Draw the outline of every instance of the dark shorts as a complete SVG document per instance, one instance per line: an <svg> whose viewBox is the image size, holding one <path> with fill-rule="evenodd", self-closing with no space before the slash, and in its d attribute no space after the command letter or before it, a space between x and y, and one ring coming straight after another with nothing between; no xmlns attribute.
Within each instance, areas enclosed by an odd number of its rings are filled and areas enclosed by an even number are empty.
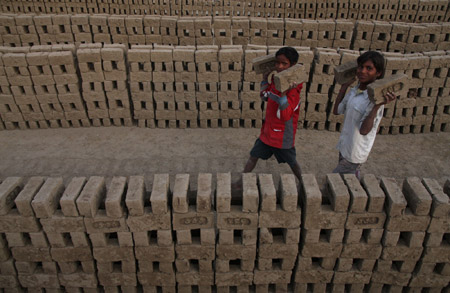
<svg viewBox="0 0 450 293"><path fill-rule="evenodd" d="M269 159L273 154L279 163L286 163L292 166L296 164L296 152L295 147L288 149L281 149L269 146L264 143L258 138L255 142L255 144L250 152L250 156L265 160Z"/></svg>

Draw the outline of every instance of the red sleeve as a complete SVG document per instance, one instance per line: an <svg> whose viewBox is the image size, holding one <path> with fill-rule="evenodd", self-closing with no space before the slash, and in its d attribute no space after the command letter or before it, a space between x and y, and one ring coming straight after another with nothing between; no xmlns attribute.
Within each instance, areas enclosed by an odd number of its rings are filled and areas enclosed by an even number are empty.
<svg viewBox="0 0 450 293"><path fill-rule="evenodd" d="M300 84L295 88L289 90L286 95L287 96L288 106L282 110L279 108L280 112L279 119L283 121L287 121L291 119L295 111L298 109L300 100L300 94L303 84L304 83Z"/></svg>

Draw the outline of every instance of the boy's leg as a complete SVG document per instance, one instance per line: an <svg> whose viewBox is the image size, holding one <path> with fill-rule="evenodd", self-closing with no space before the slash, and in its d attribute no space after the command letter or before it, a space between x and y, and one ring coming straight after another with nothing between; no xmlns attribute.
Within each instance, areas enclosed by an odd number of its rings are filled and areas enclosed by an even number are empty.
<svg viewBox="0 0 450 293"><path fill-rule="evenodd" d="M301 168L298 162L296 160L295 164L291 164L289 165L292 171L299 181L301 181Z"/></svg>
<svg viewBox="0 0 450 293"><path fill-rule="evenodd" d="M359 180L360 178L360 170L361 164L356 163L352 163L347 160L339 153L339 162L337 166L333 171L332 173L347 174L355 174Z"/></svg>
<svg viewBox="0 0 450 293"><path fill-rule="evenodd" d="M251 172L255 168L258 161L258 158L256 157L250 156L244 168L243 173L247 173Z"/></svg>

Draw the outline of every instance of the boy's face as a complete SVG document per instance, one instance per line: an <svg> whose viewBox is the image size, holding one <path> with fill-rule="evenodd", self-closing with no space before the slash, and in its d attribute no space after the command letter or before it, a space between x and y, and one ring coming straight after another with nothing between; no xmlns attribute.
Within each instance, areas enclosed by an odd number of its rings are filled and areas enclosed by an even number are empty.
<svg viewBox="0 0 450 293"><path fill-rule="evenodd" d="M285 55L281 54L281 55L276 56L276 61L275 68L277 72L278 73L283 71L289 68L291 65L289 60Z"/></svg>

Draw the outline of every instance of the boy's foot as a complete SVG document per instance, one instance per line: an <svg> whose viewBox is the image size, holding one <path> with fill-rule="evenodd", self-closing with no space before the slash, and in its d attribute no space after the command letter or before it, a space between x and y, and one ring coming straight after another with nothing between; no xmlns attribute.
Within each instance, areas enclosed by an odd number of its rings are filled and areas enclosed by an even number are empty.
<svg viewBox="0 0 450 293"><path fill-rule="evenodd" d="M242 181L240 180L231 184L231 190L233 194L233 191L236 192L242 191L243 187L242 186Z"/></svg>

